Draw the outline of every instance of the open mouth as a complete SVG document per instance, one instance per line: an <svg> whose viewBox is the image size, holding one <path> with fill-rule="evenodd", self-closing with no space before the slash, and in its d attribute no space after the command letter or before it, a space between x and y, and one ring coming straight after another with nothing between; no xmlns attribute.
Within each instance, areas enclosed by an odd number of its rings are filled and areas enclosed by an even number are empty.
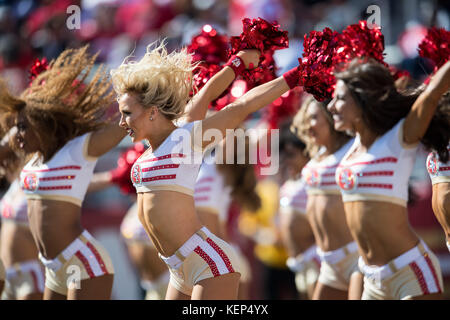
<svg viewBox="0 0 450 320"><path fill-rule="evenodd" d="M130 129L132 128L127 128L128 135L131 137L134 137L135 133L134 130Z"/></svg>

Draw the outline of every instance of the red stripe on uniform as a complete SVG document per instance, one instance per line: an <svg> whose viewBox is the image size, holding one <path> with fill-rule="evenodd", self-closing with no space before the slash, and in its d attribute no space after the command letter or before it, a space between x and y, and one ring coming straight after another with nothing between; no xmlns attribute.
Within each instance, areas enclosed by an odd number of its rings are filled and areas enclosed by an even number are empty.
<svg viewBox="0 0 450 320"><path fill-rule="evenodd" d="M396 163L397 162L397 158L393 157L384 157L386 158L382 158L371 161L363 162L359 162L351 163L343 165L339 165L339 167L345 167L357 165L367 165L383 163L388 162Z"/></svg>
<svg viewBox="0 0 450 320"><path fill-rule="evenodd" d="M100 267L104 274L109 274L107 270L104 262L101 256L97 250L90 242L86 242L86 245L91 251L94 255L96 259L100 266Z"/></svg>
<svg viewBox="0 0 450 320"><path fill-rule="evenodd" d="M368 183L358 183L358 187L375 188L392 189L392 184L386 184Z"/></svg>
<svg viewBox="0 0 450 320"><path fill-rule="evenodd" d="M209 197L206 196L202 197L194 197L194 201L207 201L211 198Z"/></svg>
<svg viewBox="0 0 450 320"><path fill-rule="evenodd" d="M336 185L336 182L330 182L332 181L328 182L323 182L319 184L322 186Z"/></svg>
<svg viewBox="0 0 450 320"><path fill-rule="evenodd" d="M211 187L204 187L200 188L196 188L194 191L195 193L200 192L204 192L211 191Z"/></svg>
<svg viewBox="0 0 450 320"><path fill-rule="evenodd" d="M75 254L78 259L82 262L90 278L94 278L95 276L87 259L80 251L77 251Z"/></svg>
<svg viewBox="0 0 450 320"><path fill-rule="evenodd" d="M179 166L179 164L166 164L168 165L163 165L151 167L144 168L143 167L142 172L146 172L159 170L164 169L178 168Z"/></svg>
<svg viewBox="0 0 450 320"><path fill-rule="evenodd" d="M202 178L196 182L197 184L205 182L213 182L214 180L214 178L212 177L205 177L203 178Z"/></svg>
<svg viewBox="0 0 450 320"><path fill-rule="evenodd" d="M151 177L145 178L142 179L142 182L146 182L158 180L167 180L174 179L176 178L176 174L172 174L174 175L163 175Z"/></svg>
<svg viewBox="0 0 450 320"><path fill-rule="evenodd" d="M225 253L211 238L207 238L206 240L209 245L217 252L224 262L229 272L233 274L234 270L228 257Z"/></svg>
<svg viewBox="0 0 450 320"><path fill-rule="evenodd" d="M55 186L51 187L52 186L48 187L40 187L37 189L45 191L52 190L67 190L72 188L72 186Z"/></svg>
<svg viewBox="0 0 450 320"><path fill-rule="evenodd" d="M66 170L72 169L75 170L81 170L81 167L79 166L65 166L61 167L51 168L46 169L34 170L26 170L24 169L21 171L26 172L47 172L51 171Z"/></svg>
<svg viewBox="0 0 450 320"><path fill-rule="evenodd" d="M439 171L446 171L450 170L450 166L445 166L447 167L439 167Z"/></svg>
<svg viewBox="0 0 450 320"><path fill-rule="evenodd" d="M422 272L418 266L415 262L413 262L409 264L414 273L419 283L423 294L429 294L429 290Z"/></svg>
<svg viewBox="0 0 450 320"><path fill-rule="evenodd" d="M39 178L40 181L46 181L63 180L68 180L73 179L77 176L73 175L66 175L62 176L46 177Z"/></svg>
<svg viewBox="0 0 450 320"><path fill-rule="evenodd" d="M437 275L436 271L429 256L427 255L424 256L424 257L431 271L436 284L436 286L438 289L439 294L441 292L442 292Z"/></svg>
<svg viewBox="0 0 450 320"><path fill-rule="evenodd" d="M156 157L149 159L143 160L136 163L139 163L152 162L162 160L173 158L182 158L187 156L183 154L169 154L167 155Z"/></svg>
<svg viewBox="0 0 450 320"><path fill-rule="evenodd" d="M391 176L393 175L393 171L371 171L369 172L364 172L363 171L362 176Z"/></svg>
<svg viewBox="0 0 450 320"><path fill-rule="evenodd" d="M214 261L198 246L193 250L209 265L214 277L220 276L220 274Z"/></svg>

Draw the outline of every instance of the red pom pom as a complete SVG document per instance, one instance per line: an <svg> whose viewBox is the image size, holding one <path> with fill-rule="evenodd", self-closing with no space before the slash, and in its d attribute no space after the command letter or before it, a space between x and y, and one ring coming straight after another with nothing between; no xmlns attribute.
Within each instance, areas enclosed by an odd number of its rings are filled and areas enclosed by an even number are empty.
<svg viewBox="0 0 450 320"><path fill-rule="evenodd" d="M304 35L304 47L303 58L299 59L299 65L300 79L299 84L304 87L305 91L313 95L318 101L322 101L331 97L334 90L335 78L332 74L332 71L334 60L338 46L339 34L329 28L326 28L321 31L311 31L308 36Z"/></svg>
<svg viewBox="0 0 450 320"><path fill-rule="evenodd" d="M243 24L243 31L240 36L230 37L231 48L229 55L237 54L240 51L246 49L258 49L261 53L258 67L249 70L245 70L242 74L243 79L248 83L250 88L260 85L276 78L276 68L273 56L274 51L290 47L289 46L288 32L281 30L277 22L270 23L261 18L253 19L246 18L242 20Z"/></svg>
<svg viewBox="0 0 450 320"><path fill-rule="evenodd" d="M447 62L450 58L450 32L442 28L437 28L433 27L428 29L427 35L425 37L419 45L418 51L420 56L431 60L435 66L434 72Z"/></svg>
<svg viewBox="0 0 450 320"><path fill-rule="evenodd" d="M226 62L228 57L227 52L229 48L229 45L227 36L219 34L215 29L208 25L204 25L202 29L201 33L193 37L190 44L187 47L188 52L193 54L193 62L200 61L207 64L214 64L218 65L223 62Z"/></svg>
<svg viewBox="0 0 450 320"><path fill-rule="evenodd" d="M243 31L240 36L230 38L231 46L231 54L235 54L244 49L258 49L262 52L269 50L276 50L290 47L289 46L288 32L281 30L277 22L272 23L272 24L261 18L253 19L245 18L242 20L243 24Z"/></svg>
<svg viewBox="0 0 450 320"><path fill-rule="evenodd" d="M379 28L369 28L366 21L360 21L359 23L347 26L339 37L340 44L333 62L336 63L347 62L356 57L370 57L387 66L388 66L384 61L384 37Z"/></svg>
<svg viewBox="0 0 450 320"><path fill-rule="evenodd" d="M130 176L131 169L135 161L142 155L145 150L145 146L139 142L125 151L121 153L117 161L117 167L110 171L111 177L111 182L117 185L120 189L123 194L131 194L135 192L135 189L131 181Z"/></svg>
<svg viewBox="0 0 450 320"><path fill-rule="evenodd" d="M48 68L49 70L49 65L46 58L44 56L44 58L40 60L38 59L35 60L29 71L29 81L30 85L33 80L38 77L38 75L47 70Z"/></svg>

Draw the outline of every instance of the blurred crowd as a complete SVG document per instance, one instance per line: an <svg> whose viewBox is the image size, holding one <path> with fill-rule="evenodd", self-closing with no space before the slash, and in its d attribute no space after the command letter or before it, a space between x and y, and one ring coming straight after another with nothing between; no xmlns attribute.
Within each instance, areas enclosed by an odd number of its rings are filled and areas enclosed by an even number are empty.
<svg viewBox="0 0 450 320"><path fill-rule="evenodd" d="M280 74L295 65L302 52L302 42L304 34L312 30L321 30L325 27L340 31L348 25L368 18L372 14L367 12L368 5L377 5L380 9L380 22L385 39L387 62L410 72L413 78L421 80L431 72L430 66L418 56L417 47L430 25L450 29L450 1L441 0L360 1L354 0L105 0L16 0L0 0L0 77L7 78L13 93L20 93L28 84L28 71L36 58L56 58L64 49L89 44L91 52L99 52L97 61L110 67L119 65L127 55L143 56L147 45L159 39L166 38L169 50L188 44L204 25L208 24L220 32L231 36L238 35L242 30L242 19L261 17L269 21L277 20L282 29L289 31L290 48L276 52L275 57ZM253 242L243 237L241 243L244 250L251 258L255 280L251 297L257 299L271 298L275 299L296 298L293 276L285 266L283 253L272 251L266 245L253 251ZM131 201L112 188L97 194L87 195L84 221L89 230L108 226L116 231ZM130 287L130 281L119 276L129 266L123 265L124 251L117 249L118 232L103 236L117 269L117 276L113 298L126 299L139 298L139 293L126 294L138 288L138 284ZM414 210L424 216L420 219L412 213L411 223L429 228L434 234L423 238L430 239L441 230L436 225L426 194L429 190L429 180ZM98 162L97 172L114 168L120 146ZM261 224L269 227L273 213L265 207ZM76 24L78 11L80 24L72 29L68 27L68 20ZM237 227L236 215L231 217L230 228ZM448 258L448 275L443 267L444 277L450 276L450 262ZM425 180L428 176L425 171L416 173ZM264 282L256 279L265 279L273 287L264 287ZM270 202L271 192L268 186L266 199ZM424 160L418 159L422 168Z"/></svg>

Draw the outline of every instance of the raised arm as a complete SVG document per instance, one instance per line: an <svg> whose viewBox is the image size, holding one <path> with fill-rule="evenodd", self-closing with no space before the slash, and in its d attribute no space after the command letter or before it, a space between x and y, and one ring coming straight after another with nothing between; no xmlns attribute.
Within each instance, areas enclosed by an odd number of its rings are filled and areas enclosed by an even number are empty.
<svg viewBox="0 0 450 320"><path fill-rule="evenodd" d="M273 101L289 90L290 88L283 75L271 81L252 89L234 102L210 117L202 121L202 132L204 133L210 129L218 129L222 133L222 137L225 137L226 131L228 129L234 129L252 113L266 106ZM216 143L219 141L214 141L214 137L210 140L202 140L202 146L205 147L212 143Z"/></svg>
<svg viewBox="0 0 450 320"><path fill-rule="evenodd" d="M88 150L88 155L92 157L99 157L103 155L119 144L123 138L128 134L123 128L119 127L118 121L114 121L103 128L97 131L93 132L89 141Z"/></svg>
<svg viewBox="0 0 450 320"><path fill-rule="evenodd" d="M450 61L448 61L435 73L425 91L417 98L406 118L403 129L403 141L408 144L413 144L419 142L426 132L437 107L440 99L450 88Z"/></svg>
<svg viewBox="0 0 450 320"><path fill-rule="evenodd" d="M220 96L224 92L237 76L236 72L236 68L234 69L229 66L225 66L223 69L213 76L191 100L186 107L186 119L188 123L197 120L201 120L205 118L209 104ZM260 54L259 50L243 50L238 52L236 56L240 57L244 63L245 68L249 68L252 64L256 67L258 63Z"/></svg>

